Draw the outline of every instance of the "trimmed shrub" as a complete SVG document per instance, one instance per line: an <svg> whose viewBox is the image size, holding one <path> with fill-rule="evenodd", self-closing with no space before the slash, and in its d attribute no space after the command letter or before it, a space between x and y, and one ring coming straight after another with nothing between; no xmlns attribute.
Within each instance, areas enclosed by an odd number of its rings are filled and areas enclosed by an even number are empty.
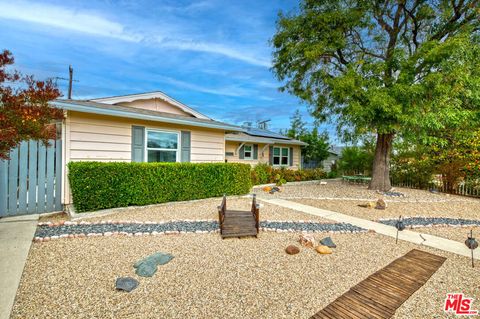
<svg viewBox="0 0 480 319"><path fill-rule="evenodd" d="M176 201L199 199L222 196L223 194L232 195L247 194L251 188L250 165L235 163L156 163L88 162L70 162L68 166L69 170L69 179L72 192L74 205L77 212L81 212L134 205L145 205Z"/></svg>
<svg viewBox="0 0 480 319"><path fill-rule="evenodd" d="M271 183L277 183L301 181L318 180L327 177L326 173L321 169L314 169L292 170L284 167L276 168L264 163L256 165L252 170L251 175L253 185L257 185Z"/></svg>
<svg viewBox="0 0 480 319"><path fill-rule="evenodd" d="M255 185L259 185L264 184L271 183L272 170L273 170L272 166L269 165L264 163L260 163L258 164L252 168L251 177L252 175L252 184Z"/></svg>

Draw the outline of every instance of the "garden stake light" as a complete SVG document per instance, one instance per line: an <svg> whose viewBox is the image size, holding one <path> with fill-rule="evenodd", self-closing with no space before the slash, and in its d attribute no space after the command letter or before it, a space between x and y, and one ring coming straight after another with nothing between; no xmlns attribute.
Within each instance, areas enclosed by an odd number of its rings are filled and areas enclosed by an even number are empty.
<svg viewBox="0 0 480 319"><path fill-rule="evenodd" d="M473 236L473 230L471 230L470 234L465 242L466 246L471 250L472 266L473 269L474 265L474 255L473 257L474 249L476 249L478 247L478 243Z"/></svg>
<svg viewBox="0 0 480 319"><path fill-rule="evenodd" d="M405 229L405 225L403 221L401 214L398 220L395 225L395 227L397 228L396 241L396 245L398 242L398 237L399 231L403 231Z"/></svg>

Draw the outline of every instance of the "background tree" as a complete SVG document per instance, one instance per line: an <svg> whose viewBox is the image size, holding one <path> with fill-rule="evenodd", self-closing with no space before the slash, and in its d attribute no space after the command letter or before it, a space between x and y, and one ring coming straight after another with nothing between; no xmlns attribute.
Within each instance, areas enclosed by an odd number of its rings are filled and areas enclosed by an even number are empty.
<svg viewBox="0 0 480 319"><path fill-rule="evenodd" d="M14 65L14 59L12 55L9 51L5 50L0 54L0 159L7 159L11 149L15 147L22 141L31 139L41 140L47 145L49 139L55 138L56 133L56 129L53 123L63 119L63 111L49 106L48 102L55 99L60 96L60 93L51 80L43 81L38 81L34 80L33 76L22 76L19 72L9 70L9 66Z"/></svg>
<svg viewBox="0 0 480 319"><path fill-rule="evenodd" d="M373 150L368 144L360 147L358 146L351 146L343 148L338 165L338 169L345 175L364 174L368 175L371 171L373 158L374 154Z"/></svg>
<svg viewBox="0 0 480 319"><path fill-rule="evenodd" d="M272 40L274 51L273 70L278 78L285 83L283 90L287 90L312 106L312 113L320 120L338 117L338 126L345 139L367 133L376 133L376 147L370 189L387 190L391 189L389 172L391 148L396 135L413 136L422 140L426 130L442 131L452 126L468 128L478 126L479 122L480 88L480 52L479 37L480 19L479 0L442 0L434 1L412 0L369 0L361 1L339 0L302 0L298 11L288 14L280 13L277 25L277 31Z"/></svg>
<svg viewBox="0 0 480 319"><path fill-rule="evenodd" d="M304 135L300 137L301 140L309 145L302 147L302 153L306 161L316 161L321 162L328 158L329 152L331 146L329 142L329 137L326 132L320 133L318 131L318 127L315 125L311 131L307 131Z"/></svg>
<svg viewBox="0 0 480 319"><path fill-rule="evenodd" d="M302 153L304 160L309 161L311 160L320 162L326 159L329 155L329 151L330 147L328 134L326 132L320 133L318 131L318 127L316 124L311 131L306 128L307 124L303 119L299 110L296 110L294 114L290 119L290 128L280 132L293 139L301 140L309 145L302 147Z"/></svg>
<svg viewBox="0 0 480 319"><path fill-rule="evenodd" d="M299 139L300 136L304 135L307 131L306 127L307 123L303 121L300 111L297 109L294 114L290 117L290 128L283 132L282 133L287 136L294 139Z"/></svg>
<svg viewBox="0 0 480 319"><path fill-rule="evenodd" d="M465 130L462 128L451 128L437 133L436 136L430 138L426 144L419 146L424 149L424 153L429 159L436 172L441 174L444 185L444 189L451 193L467 175L474 175L475 169L479 167L480 157L480 130Z"/></svg>

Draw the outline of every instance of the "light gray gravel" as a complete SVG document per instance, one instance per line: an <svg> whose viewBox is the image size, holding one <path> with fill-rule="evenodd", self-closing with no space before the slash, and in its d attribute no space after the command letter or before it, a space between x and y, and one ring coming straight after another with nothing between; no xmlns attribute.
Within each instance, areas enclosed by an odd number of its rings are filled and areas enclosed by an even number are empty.
<svg viewBox="0 0 480 319"><path fill-rule="evenodd" d="M219 235L207 234L193 234L156 237L106 237L64 240L32 245L13 309L12 318L236 318L308 318L360 281L417 246L404 242L395 245L394 239L371 233L330 235L338 247L332 255L319 255L312 249L302 249L298 255L291 256L284 253L285 247L296 243L299 234L281 233L262 233L259 238L222 240ZM448 257L447 261L428 283L400 308L395 318L422 318L443 317L443 301L447 292L462 292L471 297L480 299L480 282L477 269L469 268L469 259L422 247L428 251ZM132 266L134 262L157 251L167 252L175 255L175 259L160 268L153 278L136 277ZM139 280L140 286L129 294L115 291L114 285L116 277L130 276ZM320 240L324 234L317 234L315 239Z"/></svg>

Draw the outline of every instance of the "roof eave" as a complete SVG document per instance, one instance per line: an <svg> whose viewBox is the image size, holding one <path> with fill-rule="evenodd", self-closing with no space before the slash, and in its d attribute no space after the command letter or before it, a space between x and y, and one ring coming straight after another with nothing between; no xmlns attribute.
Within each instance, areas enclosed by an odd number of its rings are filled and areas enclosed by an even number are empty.
<svg viewBox="0 0 480 319"><path fill-rule="evenodd" d="M203 127L208 128L219 129L229 131L241 132L243 128L229 125L218 122L211 123L207 123L191 121L187 119L182 119L165 117L153 115L135 113L124 111L110 109L106 109L90 106L79 105L74 103L70 103L55 101L51 102L55 107L63 109L69 111L75 111L85 113L90 113L102 115L116 116L119 117L136 119L147 120L166 123L186 125L198 127Z"/></svg>

